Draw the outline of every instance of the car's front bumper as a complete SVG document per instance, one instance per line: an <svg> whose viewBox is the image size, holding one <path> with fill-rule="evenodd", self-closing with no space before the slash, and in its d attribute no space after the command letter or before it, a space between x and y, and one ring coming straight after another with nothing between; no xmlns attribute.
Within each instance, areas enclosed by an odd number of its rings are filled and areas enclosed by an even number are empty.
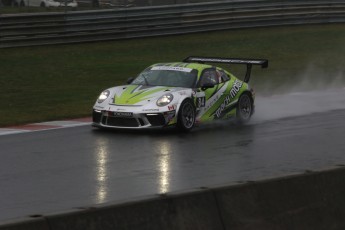
<svg viewBox="0 0 345 230"><path fill-rule="evenodd" d="M93 121L92 125L96 127L105 128L133 129L152 128L159 128L168 126L174 124L175 110L171 111L164 112L144 113L121 112L117 112L101 110L95 110L94 108L92 118L93 116Z"/></svg>

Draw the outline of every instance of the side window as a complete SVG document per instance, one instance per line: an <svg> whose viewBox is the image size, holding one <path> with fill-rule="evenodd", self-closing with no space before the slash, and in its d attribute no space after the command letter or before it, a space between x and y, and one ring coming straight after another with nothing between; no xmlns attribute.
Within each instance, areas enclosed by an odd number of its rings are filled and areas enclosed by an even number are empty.
<svg viewBox="0 0 345 230"><path fill-rule="evenodd" d="M201 78L199 85L200 86L206 83L212 84L214 85L219 84L219 80L218 75L216 71L217 70L211 69L207 70L205 70L202 75Z"/></svg>
<svg viewBox="0 0 345 230"><path fill-rule="evenodd" d="M217 70L217 73L219 77L221 83L228 81L230 79L228 75L222 70Z"/></svg>

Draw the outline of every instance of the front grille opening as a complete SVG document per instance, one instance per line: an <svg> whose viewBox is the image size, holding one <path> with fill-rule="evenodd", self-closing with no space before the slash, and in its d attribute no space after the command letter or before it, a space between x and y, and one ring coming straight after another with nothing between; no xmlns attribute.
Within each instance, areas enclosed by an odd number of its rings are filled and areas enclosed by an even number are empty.
<svg viewBox="0 0 345 230"><path fill-rule="evenodd" d="M138 118L138 120L141 126L144 126L145 125L144 121L140 118Z"/></svg>
<svg viewBox="0 0 345 230"><path fill-rule="evenodd" d="M110 126L127 127L138 127L139 125L136 119L135 118L131 118L115 117L104 117L102 121L103 124Z"/></svg>
<svg viewBox="0 0 345 230"><path fill-rule="evenodd" d="M146 116L148 120L152 126L162 126L166 124L166 121L163 115L161 114L156 114L152 115L146 115Z"/></svg>
<svg viewBox="0 0 345 230"><path fill-rule="evenodd" d="M102 115L100 112L97 112L93 111L93 115L92 116L94 124L95 123L100 123Z"/></svg>

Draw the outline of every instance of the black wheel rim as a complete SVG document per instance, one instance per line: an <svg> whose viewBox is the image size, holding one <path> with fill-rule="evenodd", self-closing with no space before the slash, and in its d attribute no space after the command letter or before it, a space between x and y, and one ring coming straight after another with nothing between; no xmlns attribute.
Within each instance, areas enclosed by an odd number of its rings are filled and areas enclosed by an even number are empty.
<svg viewBox="0 0 345 230"><path fill-rule="evenodd" d="M195 114L193 106L189 103L185 103L182 108L181 115L182 115L181 117L183 125L186 129L190 129L193 126L195 118Z"/></svg>
<svg viewBox="0 0 345 230"><path fill-rule="evenodd" d="M251 101L249 97L250 96L244 95L242 96L241 97L239 103L239 109L240 117L245 120L248 120L250 118L252 110L252 106Z"/></svg>

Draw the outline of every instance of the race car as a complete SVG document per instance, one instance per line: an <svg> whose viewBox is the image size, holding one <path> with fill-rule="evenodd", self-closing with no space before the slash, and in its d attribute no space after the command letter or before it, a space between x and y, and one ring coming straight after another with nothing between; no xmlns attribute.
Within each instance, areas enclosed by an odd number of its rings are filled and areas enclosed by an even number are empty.
<svg viewBox="0 0 345 230"><path fill-rule="evenodd" d="M183 131L189 131L197 124L223 119L233 118L240 124L247 123L250 119L254 112L255 93L248 83L250 79L252 65L259 65L263 68L268 68L268 59L245 59L231 58L197 57L190 56L181 62L154 64L145 69L135 78L128 79L127 84L110 88L103 91L99 96L93 107L93 126L101 128L135 129L152 128L160 128L174 126ZM246 73L243 82L225 69L212 65L213 63L224 64L241 64L247 67Z"/></svg>

